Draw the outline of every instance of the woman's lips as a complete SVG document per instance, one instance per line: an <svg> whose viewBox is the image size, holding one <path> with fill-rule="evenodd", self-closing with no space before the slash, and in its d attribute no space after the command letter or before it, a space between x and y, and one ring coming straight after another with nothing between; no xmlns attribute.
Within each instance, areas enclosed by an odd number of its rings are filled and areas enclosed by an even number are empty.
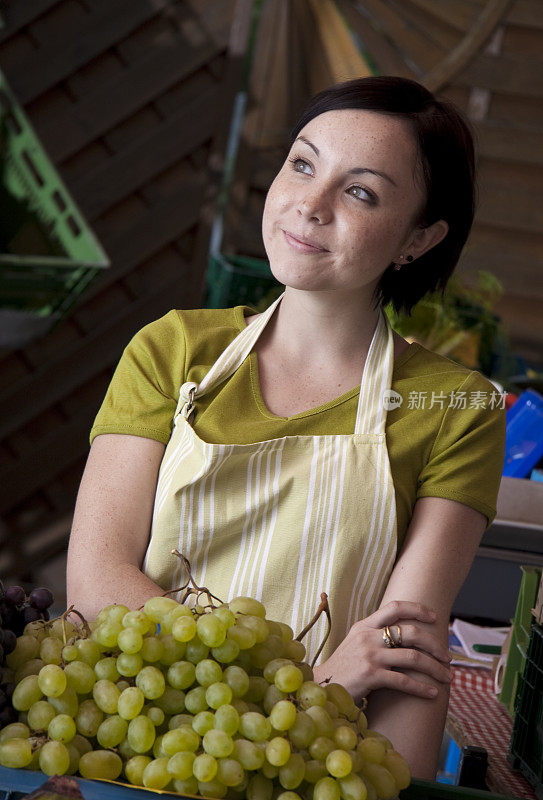
<svg viewBox="0 0 543 800"><path fill-rule="evenodd" d="M325 248L309 240L299 238L285 230L283 230L284 237L289 245L300 252L311 253L328 252Z"/></svg>

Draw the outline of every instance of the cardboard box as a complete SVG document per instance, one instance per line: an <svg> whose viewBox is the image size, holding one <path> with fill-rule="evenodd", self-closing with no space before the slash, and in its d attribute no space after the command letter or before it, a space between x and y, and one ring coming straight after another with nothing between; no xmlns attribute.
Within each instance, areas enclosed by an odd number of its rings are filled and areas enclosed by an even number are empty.
<svg viewBox="0 0 543 800"><path fill-rule="evenodd" d="M514 523L524 523L543 527L543 483L531 480L507 477L502 477L497 502L497 519Z"/></svg>

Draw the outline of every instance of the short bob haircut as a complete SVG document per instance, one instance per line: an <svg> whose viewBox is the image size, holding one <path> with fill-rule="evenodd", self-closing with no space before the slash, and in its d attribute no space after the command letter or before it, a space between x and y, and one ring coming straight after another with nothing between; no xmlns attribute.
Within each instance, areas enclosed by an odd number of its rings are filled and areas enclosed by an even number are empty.
<svg viewBox="0 0 543 800"><path fill-rule="evenodd" d="M431 92L416 82L405 78L388 76L375 76L348 81L335 85L315 95L306 106L291 134L291 145L305 126L316 117L331 110L354 109L369 110L406 119L411 126L417 145L420 169L426 192L426 204L415 225L428 226L442 218L448 223L449 231L443 240L414 262L402 266L401 270L394 270L394 264L389 265L376 288L373 299L375 307L391 303L396 312L404 311L409 314L414 305L427 293L439 291L443 293L457 263L470 231L475 211L475 171L473 138L469 126L452 104L437 100Z"/></svg>

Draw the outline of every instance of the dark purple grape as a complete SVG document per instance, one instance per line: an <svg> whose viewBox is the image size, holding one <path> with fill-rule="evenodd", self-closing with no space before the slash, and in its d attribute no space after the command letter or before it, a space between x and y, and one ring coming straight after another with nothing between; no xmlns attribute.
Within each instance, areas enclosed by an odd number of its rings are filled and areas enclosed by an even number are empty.
<svg viewBox="0 0 543 800"><path fill-rule="evenodd" d="M24 625L37 620L41 619L41 612L37 609L31 606L25 606L23 610L23 615Z"/></svg>
<svg viewBox="0 0 543 800"><path fill-rule="evenodd" d="M39 587L32 591L29 596L29 601L30 605L39 610L44 610L50 607L54 601L53 595L50 590L44 587Z"/></svg>
<svg viewBox="0 0 543 800"><path fill-rule="evenodd" d="M4 654L4 649L3 645L0 645L0 664L3 663L5 652Z"/></svg>
<svg viewBox="0 0 543 800"><path fill-rule="evenodd" d="M4 629L14 630L14 626L17 624L19 616L18 612L16 608L10 606L5 609L3 613L4 624Z"/></svg>
<svg viewBox="0 0 543 800"><path fill-rule="evenodd" d="M0 727L5 727L5 726L17 721L18 715L14 708L10 704L0 712Z"/></svg>
<svg viewBox="0 0 543 800"><path fill-rule="evenodd" d="M23 604L26 598L25 592L23 588L19 586L12 586L5 590L5 598L11 606L19 606Z"/></svg>
<svg viewBox="0 0 543 800"><path fill-rule="evenodd" d="M49 621L50 617L49 611L47 609L43 611L42 610L41 615L43 620L45 621Z"/></svg>
<svg viewBox="0 0 543 800"><path fill-rule="evenodd" d="M0 711L4 709L8 704L8 698L1 687L0 688Z"/></svg>
<svg viewBox="0 0 543 800"><path fill-rule="evenodd" d="M10 682L10 683L3 684L3 690L8 698L10 700L12 696L15 688L15 684Z"/></svg>
<svg viewBox="0 0 543 800"><path fill-rule="evenodd" d="M15 648L17 640L16 634L10 630L4 629L3 634L3 645L5 655L9 655Z"/></svg>

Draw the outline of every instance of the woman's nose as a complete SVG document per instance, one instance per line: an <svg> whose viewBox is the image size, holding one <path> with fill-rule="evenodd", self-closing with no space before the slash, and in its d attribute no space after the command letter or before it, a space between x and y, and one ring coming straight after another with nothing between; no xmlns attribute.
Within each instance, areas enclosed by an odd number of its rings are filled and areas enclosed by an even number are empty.
<svg viewBox="0 0 543 800"><path fill-rule="evenodd" d="M331 213L330 199L324 186L322 189L313 188L312 191L303 191L298 198L297 209L299 214L306 219L316 221L321 224L325 224L330 221Z"/></svg>

